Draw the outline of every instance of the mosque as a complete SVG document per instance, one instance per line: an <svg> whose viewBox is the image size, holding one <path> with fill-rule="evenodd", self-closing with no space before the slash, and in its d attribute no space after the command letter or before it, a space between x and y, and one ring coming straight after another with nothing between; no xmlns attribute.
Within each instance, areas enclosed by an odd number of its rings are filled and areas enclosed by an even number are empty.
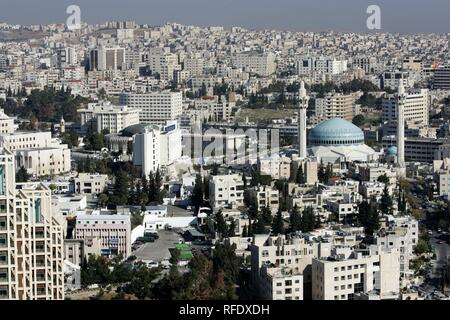
<svg viewBox="0 0 450 320"><path fill-rule="evenodd" d="M379 160L379 154L364 143L364 135L362 130L355 125L341 118L336 118L324 121L319 124L310 131L308 137L306 135L306 111L308 104L309 96L307 96L303 81L300 86L299 95L298 131L299 141L299 159L315 158L324 163L331 163L339 166L341 170L348 169L350 162L360 162L364 163Z"/></svg>
<svg viewBox="0 0 450 320"><path fill-rule="evenodd" d="M307 150L308 156L316 157L326 163L341 164L341 169L346 169L349 162L369 162L378 160L378 153L370 147L364 144L364 135L361 129L353 124L341 118L336 118L322 122L314 128L310 130L308 137L308 146Z"/></svg>

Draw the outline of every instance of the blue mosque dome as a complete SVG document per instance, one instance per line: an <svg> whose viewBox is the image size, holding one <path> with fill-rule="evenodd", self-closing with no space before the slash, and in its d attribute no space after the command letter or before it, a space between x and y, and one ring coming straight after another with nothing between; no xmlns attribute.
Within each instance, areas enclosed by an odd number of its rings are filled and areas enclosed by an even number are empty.
<svg viewBox="0 0 450 320"><path fill-rule="evenodd" d="M364 144L364 135L361 129L350 122L340 118L335 118L320 123L314 128L309 131L308 141L310 146L347 146Z"/></svg>
<svg viewBox="0 0 450 320"><path fill-rule="evenodd" d="M395 146L391 146L387 148L387 152L386 152L388 156L396 156L397 154L397 147Z"/></svg>

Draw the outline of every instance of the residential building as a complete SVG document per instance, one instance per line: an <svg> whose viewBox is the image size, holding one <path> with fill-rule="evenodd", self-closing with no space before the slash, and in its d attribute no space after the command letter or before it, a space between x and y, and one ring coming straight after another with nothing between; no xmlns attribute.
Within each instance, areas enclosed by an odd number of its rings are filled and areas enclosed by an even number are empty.
<svg viewBox="0 0 450 320"><path fill-rule="evenodd" d="M42 184L38 183L15 184L14 154L3 148L0 157L0 289L0 299L19 300L64 300L63 249L63 230L56 218L56 213L52 210L51 201L51 191Z"/></svg>
<svg viewBox="0 0 450 320"><path fill-rule="evenodd" d="M209 182L209 200L211 207L216 208L232 206L242 206L244 197L244 183L241 175L237 174L232 174L230 175L222 175L212 176Z"/></svg>

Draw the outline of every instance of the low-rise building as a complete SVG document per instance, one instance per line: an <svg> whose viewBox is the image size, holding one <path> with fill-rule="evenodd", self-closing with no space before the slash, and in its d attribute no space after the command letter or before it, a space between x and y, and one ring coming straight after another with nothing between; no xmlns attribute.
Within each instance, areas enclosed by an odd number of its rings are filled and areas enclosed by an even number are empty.
<svg viewBox="0 0 450 320"><path fill-rule="evenodd" d="M101 242L101 254L105 256L113 256L121 254L125 257L128 257L131 253L131 227L130 216L126 215L79 215L77 218L74 233L75 239L99 238Z"/></svg>

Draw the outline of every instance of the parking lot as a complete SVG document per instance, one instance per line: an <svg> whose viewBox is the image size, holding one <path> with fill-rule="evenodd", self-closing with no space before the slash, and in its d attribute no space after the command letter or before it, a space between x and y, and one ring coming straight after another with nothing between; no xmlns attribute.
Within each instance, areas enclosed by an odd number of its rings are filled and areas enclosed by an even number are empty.
<svg viewBox="0 0 450 320"><path fill-rule="evenodd" d="M159 239L155 240L155 242L147 242L142 245L135 251L132 254L137 257L138 260L152 260L157 262L161 262L162 260L169 259L171 256L169 249L174 247L181 237L176 231L160 230L158 232Z"/></svg>

